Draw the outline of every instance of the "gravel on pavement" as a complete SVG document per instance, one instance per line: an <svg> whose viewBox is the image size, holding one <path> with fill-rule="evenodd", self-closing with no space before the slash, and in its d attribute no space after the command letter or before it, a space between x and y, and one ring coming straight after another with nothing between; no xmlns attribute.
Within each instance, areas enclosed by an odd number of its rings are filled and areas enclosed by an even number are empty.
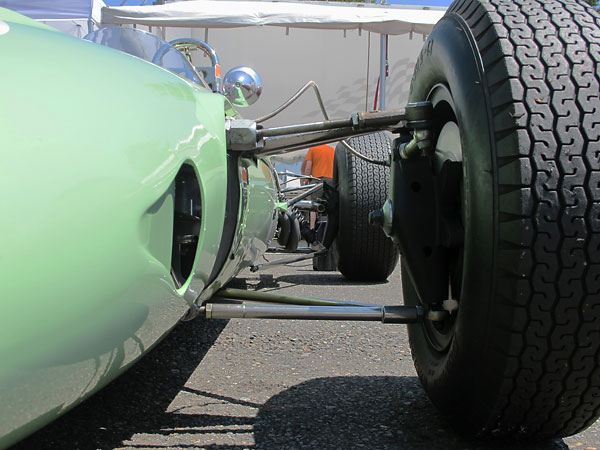
<svg viewBox="0 0 600 450"><path fill-rule="evenodd" d="M481 450L490 449L517 450L554 450L559 449L600 450L600 422L576 436L544 442L517 443L469 441L456 434L432 406L420 385L412 364L405 326L370 322L255 320L196 320L179 325L153 350L125 374L88 400L61 418L15 446L14 450L37 449L329 449ZM376 284L349 283L338 272L314 272L310 262L301 262L254 273L245 270L235 282L253 290L384 304L401 304L401 286L398 268L388 282Z"/></svg>

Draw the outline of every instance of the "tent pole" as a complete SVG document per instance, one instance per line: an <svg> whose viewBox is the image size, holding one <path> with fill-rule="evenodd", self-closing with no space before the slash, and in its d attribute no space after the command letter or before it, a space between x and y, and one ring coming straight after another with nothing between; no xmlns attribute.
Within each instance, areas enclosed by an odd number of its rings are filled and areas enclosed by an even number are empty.
<svg viewBox="0 0 600 450"><path fill-rule="evenodd" d="M385 99L386 77L386 68L387 60L386 62L387 48L387 35L381 33L380 38L380 89L379 98L380 96L379 109L381 111L385 110Z"/></svg>
<svg viewBox="0 0 600 450"><path fill-rule="evenodd" d="M367 53L367 60L366 81L365 103L365 111L369 111L368 104L369 85L370 65L370 57L371 37L371 33L369 30L368 34Z"/></svg>

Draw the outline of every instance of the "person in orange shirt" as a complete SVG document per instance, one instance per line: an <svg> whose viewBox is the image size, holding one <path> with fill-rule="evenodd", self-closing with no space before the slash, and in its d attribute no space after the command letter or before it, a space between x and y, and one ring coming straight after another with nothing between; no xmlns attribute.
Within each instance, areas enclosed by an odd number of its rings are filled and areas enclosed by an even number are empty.
<svg viewBox="0 0 600 450"><path fill-rule="evenodd" d="M304 175L308 175L320 179L332 186L333 166L335 149L328 145L318 145L309 149L301 168L301 173ZM316 212L310 212L310 228L314 229L316 221ZM306 177L301 180L301 185L309 184L312 181Z"/></svg>
<svg viewBox="0 0 600 450"><path fill-rule="evenodd" d="M316 178L320 178L330 183L333 175L334 148L328 145L320 145L310 148L301 167L301 173L304 175L309 175ZM302 185L305 185L309 183L310 179L302 179Z"/></svg>

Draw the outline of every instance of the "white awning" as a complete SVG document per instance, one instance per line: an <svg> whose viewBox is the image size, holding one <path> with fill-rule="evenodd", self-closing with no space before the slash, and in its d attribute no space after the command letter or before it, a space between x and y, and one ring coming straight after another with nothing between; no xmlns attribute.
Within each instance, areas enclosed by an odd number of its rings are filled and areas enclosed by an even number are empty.
<svg viewBox="0 0 600 450"><path fill-rule="evenodd" d="M344 30L357 29L383 34L398 35L414 32L428 35L435 24L445 13L445 8L411 7L391 7L367 4L360 4L301 2L226 1L204 0L195 0L148 6L106 7L102 9L102 25L134 24L152 26L207 28L228 28L258 26L275 26L295 28L334 29Z"/></svg>

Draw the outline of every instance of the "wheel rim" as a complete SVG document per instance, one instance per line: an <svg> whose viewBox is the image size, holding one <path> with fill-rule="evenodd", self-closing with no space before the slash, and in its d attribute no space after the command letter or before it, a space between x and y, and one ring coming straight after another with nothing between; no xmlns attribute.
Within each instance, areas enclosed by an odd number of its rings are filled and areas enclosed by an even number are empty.
<svg viewBox="0 0 600 450"><path fill-rule="evenodd" d="M437 136L435 147L435 152L432 158L432 168L435 175L439 175L443 169L444 164L449 161L462 164L463 158L459 127L453 100L448 88L444 85L435 85L428 95L428 100L432 102L434 110L434 129ZM457 313L455 310L446 320L440 322L424 321L425 334L433 348L440 352L446 352L453 340L456 325ZM451 303L446 306L451 306L456 302L460 305L459 301L462 287L462 276L463 245L447 250L449 265L449 299ZM464 209L462 205L463 196L462 176L458 186L449 187L455 190L458 195L454 207L458 219L464 230Z"/></svg>

